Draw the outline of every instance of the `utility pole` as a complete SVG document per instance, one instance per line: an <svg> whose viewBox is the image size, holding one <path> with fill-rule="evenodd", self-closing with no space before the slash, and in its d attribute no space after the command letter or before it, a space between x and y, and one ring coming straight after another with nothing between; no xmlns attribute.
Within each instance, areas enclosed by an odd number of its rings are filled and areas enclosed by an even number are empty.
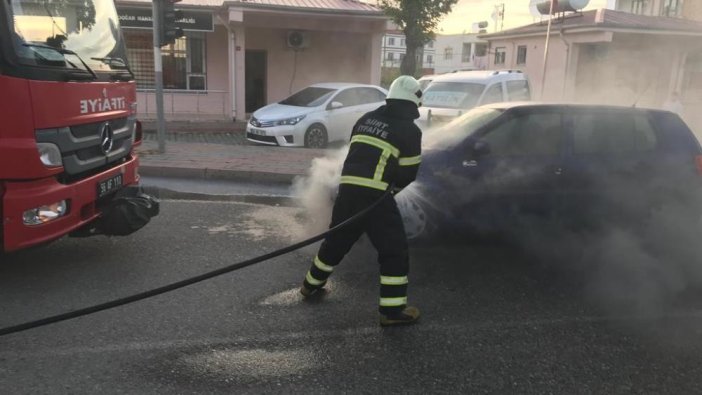
<svg viewBox="0 0 702 395"><path fill-rule="evenodd" d="M160 153L164 153L166 149L165 136L166 132L165 125L163 91L163 69L161 49L162 46L174 43L176 39L183 36L183 30L175 26L176 21L182 17L180 12L174 10L174 4L182 0L153 0L152 5L153 39L154 53L154 62L155 92L157 112L157 130L158 148Z"/></svg>
<svg viewBox="0 0 702 395"><path fill-rule="evenodd" d="M557 0L551 0L550 4L549 15L546 37L543 62L542 77L540 95L540 101L541 99L543 102L545 86L547 70L547 64L549 49L549 45L551 29L553 17L555 2Z"/></svg>
<svg viewBox="0 0 702 395"><path fill-rule="evenodd" d="M160 29L162 9L162 1L158 0L154 0L152 4L153 42L154 62L155 94L157 114L157 129L158 149L160 153L164 153L166 149L165 138L165 121L164 112L163 89L162 62Z"/></svg>

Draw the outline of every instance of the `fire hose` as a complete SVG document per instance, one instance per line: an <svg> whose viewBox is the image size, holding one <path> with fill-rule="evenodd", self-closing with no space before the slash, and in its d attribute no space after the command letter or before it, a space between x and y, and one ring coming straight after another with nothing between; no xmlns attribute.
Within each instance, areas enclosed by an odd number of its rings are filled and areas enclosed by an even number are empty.
<svg viewBox="0 0 702 395"><path fill-rule="evenodd" d="M67 320L72 319L128 304L159 295L234 271L284 255L314 243L358 221L369 213L383 201L391 193L392 187L383 193L383 195L372 204L363 210L348 219L324 232L304 240L272 252L202 274L153 289L129 296L65 313L4 328L0 328L0 336L3 336Z"/></svg>

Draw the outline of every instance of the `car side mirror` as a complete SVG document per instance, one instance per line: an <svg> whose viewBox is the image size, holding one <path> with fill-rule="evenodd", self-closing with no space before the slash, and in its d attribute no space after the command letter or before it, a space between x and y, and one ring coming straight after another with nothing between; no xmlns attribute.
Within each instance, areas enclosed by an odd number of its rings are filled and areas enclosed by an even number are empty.
<svg viewBox="0 0 702 395"><path fill-rule="evenodd" d="M473 154L477 157L484 156L490 154L491 148L490 150L490 145L486 142L481 140L474 142L473 149Z"/></svg>
<svg viewBox="0 0 702 395"><path fill-rule="evenodd" d="M333 102L330 104L331 109L336 109L344 107L344 104L340 102L335 101Z"/></svg>

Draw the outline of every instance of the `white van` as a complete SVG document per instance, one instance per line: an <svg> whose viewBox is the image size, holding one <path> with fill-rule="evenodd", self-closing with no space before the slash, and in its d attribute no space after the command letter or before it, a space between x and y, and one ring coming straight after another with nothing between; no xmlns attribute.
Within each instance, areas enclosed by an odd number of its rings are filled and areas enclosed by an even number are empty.
<svg viewBox="0 0 702 395"><path fill-rule="evenodd" d="M447 122L475 107L491 103L517 101L531 101L531 93L529 83L526 75L520 71L515 70L491 71L480 70L482 71L464 71L433 76L430 83L423 92L422 103L420 109L420 117L417 123L423 128Z"/></svg>

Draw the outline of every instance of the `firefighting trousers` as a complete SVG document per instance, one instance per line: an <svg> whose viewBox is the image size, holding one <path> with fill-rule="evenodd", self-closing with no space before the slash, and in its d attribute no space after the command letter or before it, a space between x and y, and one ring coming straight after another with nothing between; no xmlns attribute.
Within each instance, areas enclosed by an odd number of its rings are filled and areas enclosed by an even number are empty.
<svg viewBox="0 0 702 395"><path fill-rule="evenodd" d="M402 219L395 200L391 195L387 195L377 207L362 219L339 231L328 236L323 242L305 278L305 286L312 288L323 287L331 273L349 251L362 234L366 233L377 252L380 269L380 292L379 311L383 314L392 314L402 311L407 304L408 273L409 269L408 244ZM341 184L333 210L330 228L335 226L367 208L382 195L368 188Z"/></svg>

